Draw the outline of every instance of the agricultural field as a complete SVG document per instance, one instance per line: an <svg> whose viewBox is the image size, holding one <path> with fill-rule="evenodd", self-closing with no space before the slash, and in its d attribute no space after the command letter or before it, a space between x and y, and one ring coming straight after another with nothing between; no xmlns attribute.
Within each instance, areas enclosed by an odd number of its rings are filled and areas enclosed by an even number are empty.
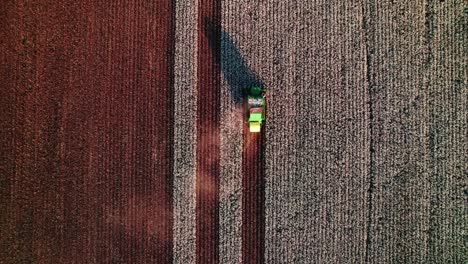
<svg viewBox="0 0 468 264"><path fill-rule="evenodd" d="M467 163L468 4L461 0L385 0L327 1L171 0L99 1L5 0L0 2L0 263L417 263L468 263L467 236ZM260 133L250 133L246 123L245 88L263 86L266 96L266 120Z"/></svg>

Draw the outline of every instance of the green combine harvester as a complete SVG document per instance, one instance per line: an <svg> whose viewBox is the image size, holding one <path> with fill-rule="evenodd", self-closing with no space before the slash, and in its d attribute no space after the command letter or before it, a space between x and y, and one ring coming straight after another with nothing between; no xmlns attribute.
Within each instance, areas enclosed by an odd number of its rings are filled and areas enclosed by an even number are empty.
<svg viewBox="0 0 468 264"><path fill-rule="evenodd" d="M248 114L247 118L247 122L249 126L249 132L257 133L261 131L261 126L265 119L266 106L266 102L265 98L264 91L261 87L252 87L247 90L247 110Z"/></svg>

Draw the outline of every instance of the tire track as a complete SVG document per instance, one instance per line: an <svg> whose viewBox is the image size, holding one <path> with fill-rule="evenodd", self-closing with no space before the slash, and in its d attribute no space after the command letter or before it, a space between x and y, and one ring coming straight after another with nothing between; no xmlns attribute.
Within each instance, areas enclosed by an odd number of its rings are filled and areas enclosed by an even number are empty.
<svg viewBox="0 0 468 264"><path fill-rule="evenodd" d="M264 170L265 166L264 153L264 131L265 127L263 127L261 133L250 133L247 124L244 124L244 136L242 162L243 188L243 208L242 231L242 255L243 263L264 263L264 236L265 232L264 211L264 197L265 199L264 178L265 174Z"/></svg>
<svg viewBox="0 0 468 264"><path fill-rule="evenodd" d="M219 118L220 102L220 76L219 65L221 2L214 0L199 0L198 5L198 43L197 96L198 100L197 135L197 144L196 191L197 195L196 216L197 229L196 234L196 247L197 263L219 263L218 234L218 218L220 159L220 122Z"/></svg>

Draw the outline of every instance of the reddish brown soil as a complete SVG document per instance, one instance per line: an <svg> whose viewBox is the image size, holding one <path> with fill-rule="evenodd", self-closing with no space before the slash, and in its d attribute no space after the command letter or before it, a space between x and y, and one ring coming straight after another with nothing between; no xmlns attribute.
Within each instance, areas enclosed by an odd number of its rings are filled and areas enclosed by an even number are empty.
<svg viewBox="0 0 468 264"><path fill-rule="evenodd" d="M264 127L260 133L250 133L246 123L244 126L244 136L242 165L243 181L243 206L242 237L242 251L243 263L264 263L264 186L264 168L265 164L264 155Z"/></svg>
<svg viewBox="0 0 468 264"><path fill-rule="evenodd" d="M220 132L219 118L220 98L220 81L219 56L215 56L220 53L220 2L213 0L200 0L198 4L198 106L197 133L197 145L196 190L197 194L196 219L196 247L197 263L218 263L218 221L219 186Z"/></svg>
<svg viewBox="0 0 468 264"><path fill-rule="evenodd" d="M1 121L0 202L0 258L2 263L170 263L172 259L172 202L171 198L172 140L172 87L173 1L156 1L152 4L146 1L43 1L5 1L0 9L0 51Z"/></svg>

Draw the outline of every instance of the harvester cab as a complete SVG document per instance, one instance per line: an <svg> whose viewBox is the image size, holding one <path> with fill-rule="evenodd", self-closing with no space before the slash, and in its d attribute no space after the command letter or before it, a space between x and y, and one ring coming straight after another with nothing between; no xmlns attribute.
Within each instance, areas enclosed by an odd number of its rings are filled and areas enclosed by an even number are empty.
<svg viewBox="0 0 468 264"><path fill-rule="evenodd" d="M252 87L247 90L247 110L248 114L247 118L247 122L249 126L249 132L257 133L261 131L261 126L265 119L266 106L266 102L265 98L264 91L261 87Z"/></svg>

